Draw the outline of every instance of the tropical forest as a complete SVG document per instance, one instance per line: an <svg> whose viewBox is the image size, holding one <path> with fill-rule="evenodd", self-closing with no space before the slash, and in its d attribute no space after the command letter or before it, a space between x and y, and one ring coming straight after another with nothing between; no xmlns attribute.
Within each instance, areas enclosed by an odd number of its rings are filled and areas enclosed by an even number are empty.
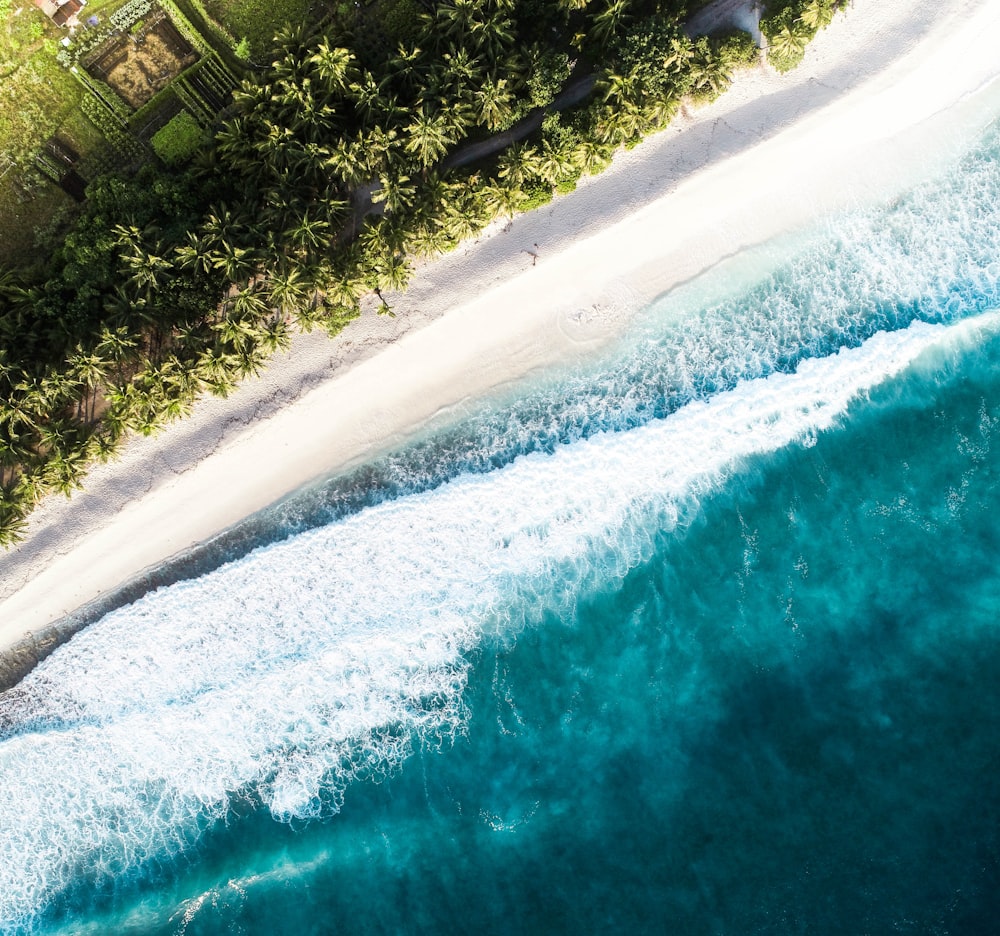
<svg viewBox="0 0 1000 936"><path fill-rule="evenodd" d="M392 294L404 288L415 260L449 250L495 221L540 206L608 165L615 151L665 127L682 107L713 99L725 90L737 70L757 66L763 53L750 33L729 29L696 36L687 26L706 3L692 0L305 0L62 0L0 0L0 500L0 545L18 542L33 507L48 493L71 493L92 463L110 458L130 433L148 434L188 411L201 394L227 395L302 330L322 329L334 337L369 304L390 315ZM840 0L770 0L759 23L771 68L794 68L811 37L830 21Z"/></svg>

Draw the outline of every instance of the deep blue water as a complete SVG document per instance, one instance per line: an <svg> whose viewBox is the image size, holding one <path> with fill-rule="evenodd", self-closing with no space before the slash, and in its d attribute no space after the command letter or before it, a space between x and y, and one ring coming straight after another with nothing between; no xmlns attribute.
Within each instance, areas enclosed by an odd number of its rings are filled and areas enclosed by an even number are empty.
<svg viewBox="0 0 1000 936"><path fill-rule="evenodd" d="M994 933L1000 910L1000 312L1000 173L995 130L947 173L886 205L827 220L822 227L739 258L658 302L602 361L528 384L406 448L258 517L222 566L149 595L88 628L0 700L0 928L3 932L188 934L361 933Z"/></svg>

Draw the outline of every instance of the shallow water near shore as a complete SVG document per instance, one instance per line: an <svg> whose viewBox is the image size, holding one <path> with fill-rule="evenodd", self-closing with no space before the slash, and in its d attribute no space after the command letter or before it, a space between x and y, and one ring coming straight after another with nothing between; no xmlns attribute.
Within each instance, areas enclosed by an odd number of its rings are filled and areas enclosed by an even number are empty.
<svg viewBox="0 0 1000 936"><path fill-rule="evenodd" d="M115 611L71 641L0 702L0 930L56 933L619 932L624 930L687 933L991 932L1000 891L1000 634L1000 532L1000 171L994 130L956 168L888 205L833 219L754 266L746 256L656 303L609 357L589 369L536 380L405 449L267 512L205 572Z"/></svg>

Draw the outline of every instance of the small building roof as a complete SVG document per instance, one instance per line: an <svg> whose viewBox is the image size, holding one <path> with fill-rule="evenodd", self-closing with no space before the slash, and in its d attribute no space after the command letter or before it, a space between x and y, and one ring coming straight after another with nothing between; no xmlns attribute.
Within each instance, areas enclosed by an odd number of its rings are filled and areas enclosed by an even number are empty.
<svg viewBox="0 0 1000 936"><path fill-rule="evenodd" d="M40 6L58 26L73 26L78 24L77 15L86 4L86 0L64 0L60 3L53 4L51 0L42 0ZM55 9L49 13L49 8L54 5Z"/></svg>

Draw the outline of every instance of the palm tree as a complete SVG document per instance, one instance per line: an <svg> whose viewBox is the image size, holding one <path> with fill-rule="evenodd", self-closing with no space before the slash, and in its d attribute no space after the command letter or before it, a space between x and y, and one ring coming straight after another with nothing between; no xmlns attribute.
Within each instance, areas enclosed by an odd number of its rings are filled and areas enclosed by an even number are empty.
<svg viewBox="0 0 1000 936"><path fill-rule="evenodd" d="M384 89L387 79L379 82L369 70L365 69L355 81L350 84L348 91L349 96L354 103L356 112L365 125L374 124L382 118L392 113L397 107L395 99L387 96Z"/></svg>
<svg viewBox="0 0 1000 936"><path fill-rule="evenodd" d="M730 78L726 64L719 55L713 53L707 42L701 42L696 49L695 53L690 62L691 92L693 96L700 99L713 100L729 87Z"/></svg>
<svg viewBox="0 0 1000 936"><path fill-rule="evenodd" d="M72 450L66 453L54 452L47 458L42 468L42 483L51 490L55 490L68 496L75 490L82 486L80 479L82 457L83 453Z"/></svg>
<svg viewBox="0 0 1000 936"><path fill-rule="evenodd" d="M250 320L261 320L270 314L271 309L268 303L268 293L266 289L256 285L242 287L228 302L231 311L236 316Z"/></svg>
<svg viewBox="0 0 1000 936"><path fill-rule="evenodd" d="M442 56L445 75L448 79L453 91L452 97L462 96L465 88L470 85L477 83L483 72L483 62L477 57L472 56L467 48L451 46Z"/></svg>
<svg viewBox="0 0 1000 936"><path fill-rule="evenodd" d="M236 376L239 370L239 358L219 344L202 352L197 365L197 372L200 380L213 395L225 398L236 384Z"/></svg>
<svg viewBox="0 0 1000 936"><path fill-rule="evenodd" d="M120 437L111 429L105 425L89 436L86 442L85 460L96 460L105 464L115 453L118 447Z"/></svg>
<svg viewBox="0 0 1000 936"><path fill-rule="evenodd" d="M226 165L233 166L250 165L255 158L255 154L250 132L250 122L247 117L237 115L225 123L215 136L213 150Z"/></svg>
<svg viewBox="0 0 1000 936"><path fill-rule="evenodd" d="M26 505L34 505L41 499L45 489L41 474L36 470L21 472L11 492L14 500Z"/></svg>
<svg viewBox="0 0 1000 936"><path fill-rule="evenodd" d="M253 376L258 376L264 368L267 362L267 355L263 348L258 346L248 349L236 356L236 366L238 375L242 378Z"/></svg>
<svg viewBox="0 0 1000 936"><path fill-rule="evenodd" d="M647 120L642 109L634 104L629 103L621 107L615 108L605 108L596 129L597 138L602 144L616 146L637 138L647 126Z"/></svg>
<svg viewBox="0 0 1000 936"><path fill-rule="evenodd" d="M678 100L673 95L665 97L655 98L651 101L647 101L643 109L644 117L649 126L655 128L666 127L676 114L679 106Z"/></svg>
<svg viewBox="0 0 1000 936"><path fill-rule="evenodd" d="M767 51L768 59L778 71L784 72L789 70L801 61L809 41L808 36L800 32L790 25L786 25L777 34L770 38Z"/></svg>
<svg viewBox="0 0 1000 936"><path fill-rule="evenodd" d="M363 243L362 258L362 268L364 272L366 285L377 295L383 306L383 311L388 311L389 307L381 292L382 289L400 290L405 286L411 272L405 256L391 245L392 238L380 237L385 219L380 219L381 224L373 228L374 233Z"/></svg>
<svg viewBox="0 0 1000 936"><path fill-rule="evenodd" d="M538 176L539 157L537 152L532 146L521 143L514 143L498 157L498 169L499 177L514 186L522 187L529 178Z"/></svg>
<svg viewBox="0 0 1000 936"><path fill-rule="evenodd" d="M9 362L9 356L8 351L4 348L0 347L0 384L5 391L13 385L19 375L19 370Z"/></svg>
<svg viewBox="0 0 1000 936"><path fill-rule="evenodd" d="M441 159L446 153L449 145L455 142L454 128L447 113L430 111L425 104L414 116L406 128L407 136L404 146L406 151L416 156L420 166L426 169Z"/></svg>
<svg viewBox="0 0 1000 936"><path fill-rule="evenodd" d="M624 102L637 102L641 95L641 84L637 74L630 72L607 72L599 85L604 91L604 101L617 103Z"/></svg>
<svg viewBox="0 0 1000 936"><path fill-rule="evenodd" d="M39 378L23 378L14 388L5 400L0 416L11 431L26 427L37 430L50 414L50 401L47 397L47 389Z"/></svg>
<svg viewBox="0 0 1000 936"><path fill-rule="evenodd" d="M356 65L353 53L349 49L331 46L329 38L323 37L307 60L331 92L342 95L346 93L356 75Z"/></svg>
<svg viewBox="0 0 1000 936"><path fill-rule="evenodd" d="M553 186L572 172L575 167L573 150L568 151L548 140L544 140L539 156L538 173L542 179Z"/></svg>
<svg viewBox="0 0 1000 936"><path fill-rule="evenodd" d="M411 233L410 249L415 256L434 256L455 246L455 241L439 220L433 223L423 224Z"/></svg>
<svg viewBox="0 0 1000 936"><path fill-rule="evenodd" d="M129 283L132 287L136 296L140 298L147 304L151 304L169 272L173 270L172 264L162 256L145 250L140 244L135 249L123 257L125 268L129 275Z"/></svg>
<svg viewBox="0 0 1000 936"><path fill-rule="evenodd" d="M311 184L318 186L322 185L327 175L326 168L333 149L314 141L303 142L301 138L298 143L288 148L287 157L288 172L296 179L297 184L301 186Z"/></svg>
<svg viewBox="0 0 1000 936"><path fill-rule="evenodd" d="M93 407L96 397L97 388L107 379L109 361L96 350L88 352L78 345L67 361L69 372L73 380L78 381L86 391L84 398L83 417L88 420L92 417Z"/></svg>
<svg viewBox="0 0 1000 936"><path fill-rule="evenodd" d="M799 21L814 34L829 25L833 18L834 12L832 4L825 0L812 0L812 2L806 5L799 15Z"/></svg>
<svg viewBox="0 0 1000 936"><path fill-rule="evenodd" d="M501 8L472 25L472 35L477 43L479 51L485 55L488 61L497 62L513 44L515 39L512 20Z"/></svg>
<svg viewBox="0 0 1000 936"><path fill-rule="evenodd" d="M250 248L239 247L228 241L223 241L218 246L208 257L212 268L221 272L227 282L234 284L246 283L256 273L258 261L258 252Z"/></svg>
<svg viewBox="0 0 1000 936"><path fill-rule="evenodd" d="M284 319L275 317L260 324L258 335L260 347L268 354L273 354L279 351L287 350L291 342L291 334L287 323Z"/></svg>
<svg viewBox="0 0 1000 936"><path fill-rule="evenodd" d="M71 425L68 420L58 417L47 420L39 429L38 433L39 449L50 455L67 451L72 430Z"/></svg>
<svg viewBox="0 0 1000 936"><path fill-rule="evenodd" d="M235 314L229 314L214 323L212 328L222 342L238 354L253 345L257 342L258 332L256 322L252 317Z"/></svg>
<svg viewBox="0 0 1000 936"><path fill-rule="evenodd" d="M227 204L223 203L210 212L202 226L202 242L207 249L226 242L241 243L245 238L249 227L243 215L230 209Z"/></svg>
<svg viewBox="0 0 1000 936"><path fill-rule="evenodd" d="M365 288L364 284L346 277L341 277L332 280L326 284L326 297L329 303L335 306L350 308L356 308Z"/></svg>
<svg viewBox="0 0 1000 936"><path fill-rule="evenodd" d="M525 197L520 187L499 181L493 181L485 184L480 190L479 194L483 208L492 218L503 217L512 218L523 203Z"/></svg>
<svg viewBox="0 0 1000 936"><path fill-rule="evenodd" d="M196 359L199 351L210 338L212 330L209 321L203 320L196 322L187 322L174 329L172 346L177 353L184 356L185 361L191 362Z"/></svg>
<svg viewBox="0 0 1000 936"><path fill-rule="evenodd" d="M8 481L13 474L13 470L31 456L32 451L31 440L25 434L16 432L7 424L2 424L0 428L0 479Z"/></svg>
<svg viewBox="0 0 1000 936"><path fill-rule="evenodd" d="M342 140L337 146L333 148L327 161L328 168L332 169L347 186L352 188L362 184L368 180L370 173L368 165L368 154L360 141Z"/></svg>
<svg viewBox="0 0 1000 936"><path fill-rule="evenodd" d="M440 4L433 13L420 15L425 34L440 48L446 41L461 46L471 31L479 13L479 4L474 0L450 0L448 2Z"/></svg>
<svg viewBox="0 0 1000 936"><path fill-rule="evenodd" d="M199 236L190 230L186 235L187 242L176 246L174 250L178 266L182 269L190 270L196 273L208 274L212 268L212 260L210 250L203 243Z"/></svg>
<svg viewBox="0 0 1000 936"><path fill-rule="evenodd" d="M373 204L384 204L387 211L395 213L410 207L413 205L417 190L411 179L408 175L385 175L380 178L380 188L374 191L372 195Z"/></svg>
<svg viewBox="0 0 1000 936"><path fill-rule="evenodd" d="M136 340L130 335L127 329L123 327L111 328L105 326L101 332L99 340L95 348L95 353L104 359L114 364L117 371L122 363L137 346Z"/></svg>
<svg viewBox="0 0 1000 936"><path fill-rule="evenodd" d="M577 145L577 152L576 161L583 171L592 174L600 173L611 162L611 156L608 147L593 139L588 139L581 140Z"/></svg>
<svg viewBox="0 0 1000 936"><path fill-rule="evenodd" d="M283 237L284 242L297 250L300 256L307 258L313 257L328 248L331 240L330 227L328 222L318 217L311 217L307 208L301 215L294 218L292 226L285 230Z"/></svg>
<svg viewBox="0 0 1000 936"><path fill-rule="evenodd" d="M602 46L606 45L617 33L628 17L628 11L629 0L608 0L606 7L600 13L595 16L591 30L591 36Z"/></svg>
<svg viewBox="0 0 1000 936"><path fill-rule="evenodd" d="M103 418L105 424L111 427L111 431L122 436L126 430L139 428L139 413L142 403L137 387L129 381L110 388L107 396L109 407Z"/></svg>
<svg viewBox="0 0 1000 936"><path fill-rule="evenodd" d="M362 257L371 256L380 256L384 253L394 253L401 252L405 249L406 234L402 227L391 218L387 216L370 219L361 232L358 239Z"/></svg>
<svg viewBox="0 0 1000 936"><path fill-rule="evenodd" d="M121 329L130 334L137 315L137 306L139 305L121 284L115 284L109 292L103 298L103 308L105 320L114 331Z"/></svg>
<svg viewBox="0 0 1000 936"><path fill-rule="evenodd" d="M501 130L512 117L514 96L507 78L499 78L494 74L487 77L479 89L473 92L473 105L477 122L492 131Z"/></svg>
<svg viewBox="0 0 1000 936"><path fill-rule="evenodd" d="M362 149L367 155L365 165L371 175L381 174L393 163L397 162L399 155L396 140L398 135L396 130L392 128L388 129L380 126L375 126L362 134L359 142Z"/></svg>
<svg viewBox="0 0 1000 936"><path fill-rule="evenodd" d="M423 56L422 50L418 47L407 47L400 43L395 54L390 61L387 70L393 77L395 86L411 90L417 89L422 83L422 70L419 65Z"/></svg>
<svg viewBox="0 0 1000 936"><path fill-rule="evenodd" d="M27 524L23 502L14 494L6 494L0 491L3 495L0 499L0 546L9 547L22 540L27 528Z"/></svg>
<svg viewBox="0 0 1000 936"><path fill-rule="evenodd" d="M266 286L270 306L284 315L292 313L309 300L310 284L304 270L293 266L286 270L274 272L269 276Z"/></svg>

